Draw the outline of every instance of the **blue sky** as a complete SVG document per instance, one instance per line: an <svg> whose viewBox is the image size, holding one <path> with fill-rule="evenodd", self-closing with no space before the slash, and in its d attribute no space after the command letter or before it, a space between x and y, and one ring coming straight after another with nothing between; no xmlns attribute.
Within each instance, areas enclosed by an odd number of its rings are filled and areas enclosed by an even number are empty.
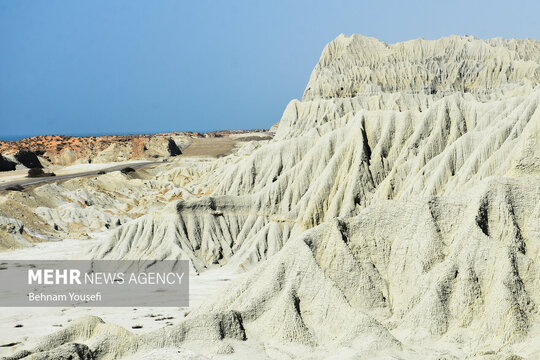
<svg viewBox="0 0 540 360"><path fill-rule="evenodd" d="M280 119L283 109L292 98L300 98L324 46L339 34L361 33L391 43L420 37L434 39L451 34L472 35L482 38L507 37L540 39L540 4L536 1L353 1L265 1L73 0L0 0L0 138L15 135L60 134L151 133L167 131L268 128Z"/></svg>

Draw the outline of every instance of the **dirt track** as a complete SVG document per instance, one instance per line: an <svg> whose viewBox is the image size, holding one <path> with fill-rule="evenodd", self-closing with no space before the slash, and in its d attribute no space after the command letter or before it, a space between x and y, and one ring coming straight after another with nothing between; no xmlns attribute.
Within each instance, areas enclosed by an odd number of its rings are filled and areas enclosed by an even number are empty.
<svg viewBox="0 0 540 360"><path fill-rule="evenodd" d="M202 156L217 157L224 156L231 153L235 146L237 142L236 140L229 137L223 137L219 138L194 138L192 143L187 147L182 150L182 156L187 157L195 157Z"/></svg>

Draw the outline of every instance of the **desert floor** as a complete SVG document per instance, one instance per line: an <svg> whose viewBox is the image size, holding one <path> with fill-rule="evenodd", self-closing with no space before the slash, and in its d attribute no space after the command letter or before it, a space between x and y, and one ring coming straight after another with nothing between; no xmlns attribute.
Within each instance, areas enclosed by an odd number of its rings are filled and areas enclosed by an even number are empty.
<svg viewBox="0 0 540 360"><path fill-rule="evenodd" d="M24 345L31 344L31 341L58 330L74 319L90 314L101 318L106 321L115 323L139 334L175 324L182 320L192 309L197 307L207 298L228 284L230 280L241 275L235 273L226 267L207 271L196 276L190 275L190 306L175 308L170 307L162 308L142 307L138 308L124 307L65 308L61 307L25 307L3 308L0 314L0 356L7 356L17 351ZM38 244L34 247L0 253L0 260L45 260L56 259L60 260L77 259L83 259L83 253L101 240L66 240Z"/></svg>

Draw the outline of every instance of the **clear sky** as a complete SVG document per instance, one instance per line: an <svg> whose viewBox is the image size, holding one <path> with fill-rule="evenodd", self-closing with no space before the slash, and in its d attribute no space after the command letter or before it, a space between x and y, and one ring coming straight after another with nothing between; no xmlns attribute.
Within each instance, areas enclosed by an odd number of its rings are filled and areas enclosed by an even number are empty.
<svg viewBox="0 0 540 360"><path fill-rule="evenodd" d="M150 133L169 131L267 128L279 120L286 105L292 98L300 98L324 46L339 34L361 33L391 43L420 37L434 39L451 34L472 35L482 38L499 37L540 39L540 3L536 1L347 1L332 0L322 1L231 1L108 0L0 0L0 138L13 135L59 134Z"/></svg>

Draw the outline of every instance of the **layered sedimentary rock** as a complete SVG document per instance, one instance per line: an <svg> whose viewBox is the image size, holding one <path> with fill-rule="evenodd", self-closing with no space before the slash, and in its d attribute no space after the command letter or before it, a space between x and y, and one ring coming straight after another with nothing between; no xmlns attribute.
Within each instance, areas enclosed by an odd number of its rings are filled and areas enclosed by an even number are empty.
<svg viewBox="0 0 540 360"><path fill-rule="evenodd" d="M540 43L532 40L477 39L470 37L451 37L433 41L417 40L389 45L372 38L339 36L325 48L301 100L292 100L276 127L274 140L261 146L247 145L230 155L193 169L168 170L155 178L170 179L185 196L179 201L118 226L89 254L95 258L188 258L196 271L225 264L250 273L195 311L176 328L145 336L122 335L130 340L114 340L115 329L99 326L103 332L86 329L101 322L94 319L80 321L68 335L44 339L44 345L30 351L35 354L71 342L86 343L99 359L146 354L153 349L186 347L208 356L207 348L196 341L219 342L229 353L242 350L247 341L260 358L296 357L311 351L314 356L339 355L361 358L394 357L411 359L431 357L494 359L517 355L534 358L540 356L536 339L540 294L538 253L540 249Z"/></svg>

